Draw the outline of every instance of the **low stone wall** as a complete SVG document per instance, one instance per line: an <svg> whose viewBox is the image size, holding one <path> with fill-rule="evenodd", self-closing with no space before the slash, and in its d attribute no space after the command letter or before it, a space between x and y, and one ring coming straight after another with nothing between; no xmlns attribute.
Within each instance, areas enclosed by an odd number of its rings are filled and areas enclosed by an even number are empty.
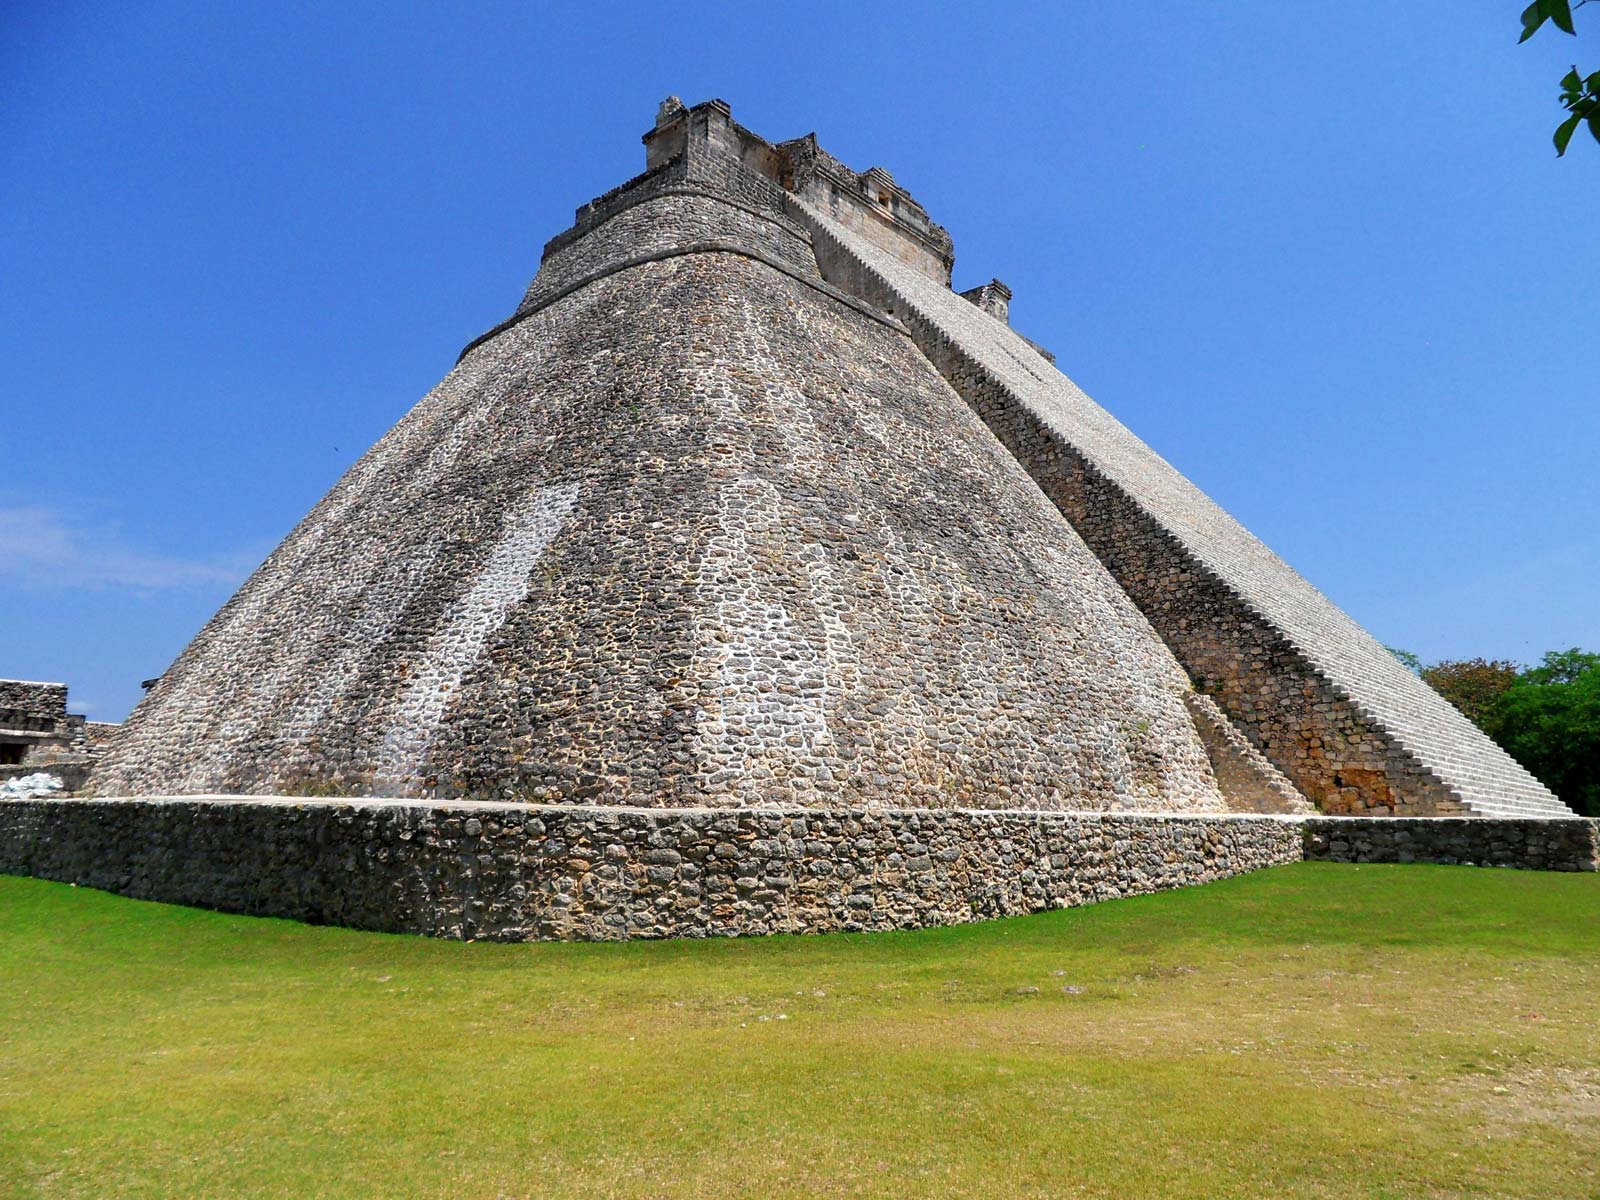
<svg viewBox="0 0 1600 1200"><path fill-rule="evenodd" d="M1600 870L1600 821L1589 819L1520 819L1454 818L1419 819L1347 818L1318 816L1304 819L1304 857L1308 860L1356 863L1431 863L1567 871Z"/></svg>
<svg viewBox="0 0 1600 1200"><path fill-rule="evenodd" d="M367 929L498 940L561 939L595 940L907 928L967 922L1186 886L1296 860L1476 862L1570 870L1595 869L1595 821L1365 820L1245 815L1166 816L902 809L857 813L798 810L714 810L208 797L146 800L31 800L0 803L0 871L73 882L136 897Z"/></svg>
<svg viewBox="0 0 1600 1200"><path fill-rule="evenodd" d="M1300 858L1300 832L1276 818L1248 816L1180 817L959 810L884 810L868 813L785 810L674 810L563 806L196 798L164 800L17 801L0 804L0 871L78 883L143 898L364 928L485 939L604 939L904 928L967 922L1194 884Z"/></svg>

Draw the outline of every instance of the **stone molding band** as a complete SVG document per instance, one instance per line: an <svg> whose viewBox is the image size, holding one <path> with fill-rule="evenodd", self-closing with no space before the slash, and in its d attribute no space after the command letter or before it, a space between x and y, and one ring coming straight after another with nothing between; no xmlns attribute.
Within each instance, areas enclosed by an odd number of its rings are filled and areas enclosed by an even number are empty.
<svg viewBox="0 0 1600 1200"><path fill-rule="evenodd" d="M475 349L577 291L610 276L652 263L690 255L725 253L747 258L777 271L847 307L902 334L909 333L904 324L840 290L817 279L809 278L791 266L761 252L729 242L708 240L627 258L583 276L514 315L467 344L457 359L457 366Z"/></svg>
<svg viewBox="0 0 1600 1200"><path fill-rule="evenodd" d="M681 809L494 803L200 796L196 798L0 801L0 870L110 890L134 897L366 929L497 940L654 938L917 928L1013 915L1208 882L1255 869L1297 861L1462 863L1574 871L1596 870L1600 822L1584 819L1366 818L1266 815L1171 815L954 809Z"/></svg>
<svg viewBox="0 0 1600 1200"><path fill-rule="evenodd" d="M810 230L794 218L738 200L707 188L685 184L675 184L656 189L641 188L637 195L615 200L613 205L582 219L570 229L551 239L545 246L542 257L548 259L552 253L563 250L601 228L615 218L638 206L669 196L689 196L706 199L737 209L780 228L809 244L812 237Z"/></svg>

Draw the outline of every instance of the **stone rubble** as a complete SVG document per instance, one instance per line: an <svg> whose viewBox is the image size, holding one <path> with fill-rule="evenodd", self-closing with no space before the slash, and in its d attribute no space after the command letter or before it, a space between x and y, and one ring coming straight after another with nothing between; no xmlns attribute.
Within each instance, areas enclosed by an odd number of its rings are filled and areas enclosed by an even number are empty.
<svg viewBox="0 0 1600 1200"><path fill-rule="evenodd" d="M0 800L10 800L52 796L65 790L65 785L61 779L54 775L42 772L36 772L31 774L15 776L0 782Z"/></svg>

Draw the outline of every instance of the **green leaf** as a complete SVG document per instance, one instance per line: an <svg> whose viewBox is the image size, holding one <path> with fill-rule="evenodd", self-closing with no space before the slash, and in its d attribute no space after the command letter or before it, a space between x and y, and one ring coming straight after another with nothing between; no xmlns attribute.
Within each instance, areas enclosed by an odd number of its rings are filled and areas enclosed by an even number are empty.
<svg viewBox="0 0 1600 1200"><path fill-rule="evenodd" d="M1519 44L1527 40L1539 29L1548 15L1542 11L1543 7L1542 0L1535 0L1521 13L1521 20L1523 27L1523 32L1519 40Z"/></svg>
<svg viewBox="0 0 1600 1200"><path fill-rule="evenodd" d="M1560 125L1554 133L1553 140L1559 157L1564 155L1571 138L1580 120L1580 116L1574 115Z"/></svg>
<svg viewBox="0 0 1600 1200"><path fill-rule="evenodd" d="M1600 142L1600 110L1590 114L1586 119L1588 127L1591 133L1597 142Z"/></svg>
<svg viewBox="0 0 1600 1200"><path fill-rule="evenodd" d="M1575 65L1568 74L1561 79L1560 84L1564 92L1576 92L1580 90L1581 84Z"/></svg>
<svg viewBox="0 0 1600 1200"><path fill-rule="evenodd" d="M1541 0L1542 6L1556 26L1570 35L1576 36L1570 6L1570 0Z"/></svg>

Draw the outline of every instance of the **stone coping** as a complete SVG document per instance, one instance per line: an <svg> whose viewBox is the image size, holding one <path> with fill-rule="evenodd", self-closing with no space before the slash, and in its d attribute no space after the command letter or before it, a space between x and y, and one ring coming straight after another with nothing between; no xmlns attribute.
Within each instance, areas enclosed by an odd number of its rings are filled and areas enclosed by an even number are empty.
<svg viewBox="0 0 1600 1200"><path fill-rule="evenodd" d="M1460 814L1436 816L1355 816L1312 813L1191 812L1168 813L1133 810L1109 810L876 806L857 808L829 808L794 806L667 806L544 804L531 802L393 797L343 797L207 793L184 795L52 797L58 800L86 803L144 804L211 804L304 807L392 808L558 814L570 817L616 815L669 819L747 814L789 818L843 819L852 817L897 818L918 816L1019 817L1197 822L1274 822L1291 825L1312 822L1357 826L1426 822L1468 822L1476 825L1509 822L1569 823L1595 820L1580 815L1493 817Z"/></svg>
<svg viewBox="0 0 1600 1200"><path fill-rule="evenodd" d="M897 319L881 312L846 292L818 278L810 278L791 265L753 248L722 240L698 240L679 246L625 258L584 275L525 307L467 344L457 358L458 366L476 349L574 293L610 276L650 264L680 257L705 254L728 254L747 259L768 267L865 316L900 333L908 333L907 327Z"/></svg>

